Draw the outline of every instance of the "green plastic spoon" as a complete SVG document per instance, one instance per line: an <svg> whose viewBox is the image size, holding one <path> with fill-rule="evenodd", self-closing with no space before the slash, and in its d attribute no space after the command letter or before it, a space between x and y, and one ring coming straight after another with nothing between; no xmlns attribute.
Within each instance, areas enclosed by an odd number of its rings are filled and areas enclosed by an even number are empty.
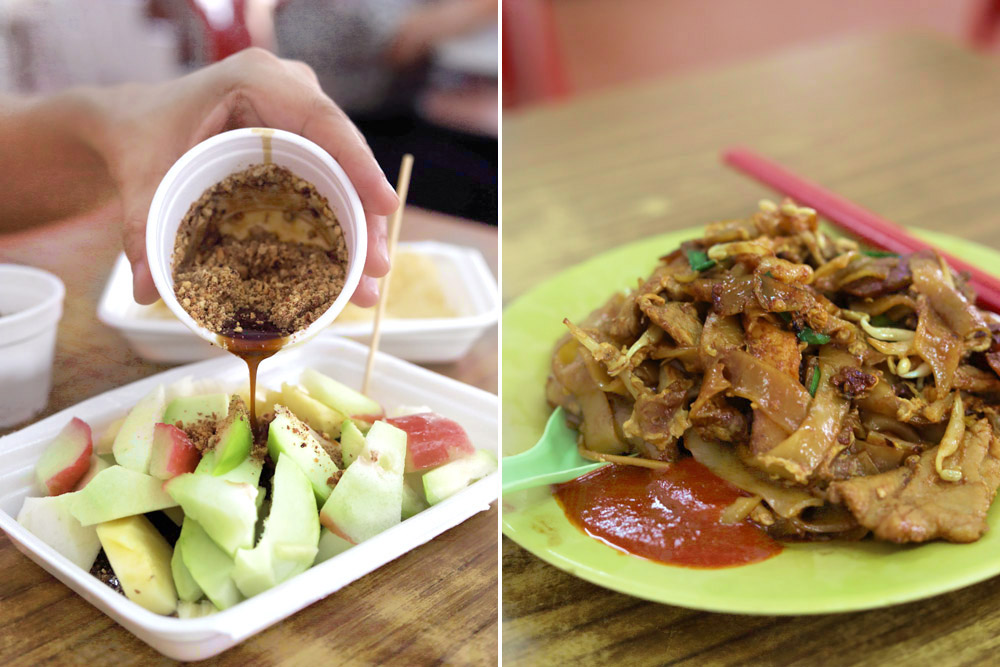
<svg viewBox="0 0 1000 667"><path fill-rule="evenodd" d="M566 425L562 407L553 411L548 420L542 436L532 448L520 454L502 458L502 494L531 487L568 481L607 464L587 460L578 454L576 432Z"/></svg>

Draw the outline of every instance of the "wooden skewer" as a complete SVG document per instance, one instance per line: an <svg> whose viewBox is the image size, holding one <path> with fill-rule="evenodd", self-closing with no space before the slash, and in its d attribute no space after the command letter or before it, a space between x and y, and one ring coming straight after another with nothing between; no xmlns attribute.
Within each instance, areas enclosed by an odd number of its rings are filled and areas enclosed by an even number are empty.
<svg viewBox="0 0 1000 667"><path fill-rule="evenodd" d="M381 280L379 288L379 298L376 309L369 351L363 381L361 388L361 393L367 396L376 354L380 340L380 328L385 312L392 273L391 266L394 261L404 207L406 202L414 157L410 154L405 154L402 160L396 189L399 200L399 206L390 218L388 233L388 254L390 262L390 270Z"/></svg>

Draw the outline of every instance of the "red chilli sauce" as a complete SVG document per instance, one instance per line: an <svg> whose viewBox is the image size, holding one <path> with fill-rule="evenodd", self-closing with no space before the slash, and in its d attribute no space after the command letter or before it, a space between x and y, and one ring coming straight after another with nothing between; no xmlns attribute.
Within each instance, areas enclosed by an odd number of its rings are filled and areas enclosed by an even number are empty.
<svg viewBox="0 0 1000 667"><path fill-rule="evenodd" d="M762 561L779 553L783 547L748 519L740 523L727 525L720 522L722 511L745 493L715 475L703 465L690 458L679 461L663 471L628 465L609 465L566 483L555 485L555 496L570 521L587 534L625 552L661 563L700 568L717 568L743 565Z"/></svg>

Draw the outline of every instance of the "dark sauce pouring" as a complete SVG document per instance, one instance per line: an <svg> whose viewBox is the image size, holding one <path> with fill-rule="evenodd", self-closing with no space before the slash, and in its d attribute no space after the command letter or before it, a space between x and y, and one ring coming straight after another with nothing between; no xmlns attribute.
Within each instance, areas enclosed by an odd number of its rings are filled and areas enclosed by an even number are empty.
<svg viewBox="0 0 1000 667"><path fill-rule="evenodd" d="M218 334L217 341L221 347L240 358L247 364L249 375L249 403L251 430L256 440L258 436L258 423L256 417L256 377L260 362L274 355L288 342L288 336L279 331L272 323L259 321L248 313L238 312L231 325ZM254 128L252 132L261 136L264 164L272 163L272 142L273 130L269 128Z"/></svg>
<svg viewBox="0 0 1000 667"><path fill-rule="evenodd" d="M258 432L256 410L256 380L259 364L279 351L288 341L288 337L269 322L260 322L246 313L238 313L233 322L217 335L217 343L229 352L239 357L246 363L249 373L249 404L251 426L255 436Z"/></svg>

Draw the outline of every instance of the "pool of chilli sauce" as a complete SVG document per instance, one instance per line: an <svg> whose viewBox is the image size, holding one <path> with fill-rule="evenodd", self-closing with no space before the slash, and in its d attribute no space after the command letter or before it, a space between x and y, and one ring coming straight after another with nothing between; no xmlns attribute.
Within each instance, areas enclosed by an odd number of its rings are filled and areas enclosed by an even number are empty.
<svg viewBox="0 0 1000 667"><path fill-rule="evenodd" d="M689 457L660 470L628 465L609 465L571 481L556 485L554 494L569 521L589 535L625 552L661 563L701 568L717 568L743 565L762 561L779 553L783 547L748 519L736 524L721 524L720 519L724 509L746 493L716 476L707 468Z"/></svg>

